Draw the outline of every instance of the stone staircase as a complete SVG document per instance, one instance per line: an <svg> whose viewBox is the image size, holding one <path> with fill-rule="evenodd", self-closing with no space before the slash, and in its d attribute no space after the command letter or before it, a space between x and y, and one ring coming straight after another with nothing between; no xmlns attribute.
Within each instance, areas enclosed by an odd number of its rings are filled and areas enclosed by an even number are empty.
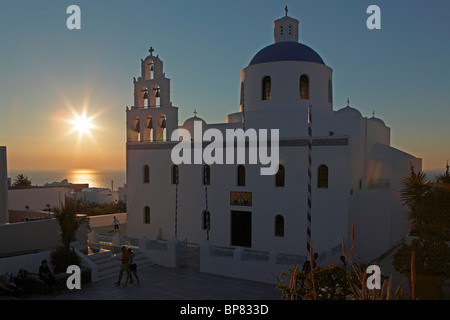
<svg viewBox="0 0 450 320"><path fill-rule="evenodd" d="M97 252L89 254L88 258L98 266L98 272L97 276L99 281L106 279L117 278L119 274L121 264L120 259L121 254L120 249L116 249L108 250L102 249ZM138 250L134 250L135 256L133 262L137 264L137 270L139 275L139 271L144 269L154 264L148 257ZM123 276L125 280L126 278L126 273Z"/></svg>

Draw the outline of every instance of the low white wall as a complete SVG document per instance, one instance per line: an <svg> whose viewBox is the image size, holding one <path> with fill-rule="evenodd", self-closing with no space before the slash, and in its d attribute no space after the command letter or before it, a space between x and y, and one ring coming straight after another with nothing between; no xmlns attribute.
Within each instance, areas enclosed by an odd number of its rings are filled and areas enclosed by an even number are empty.
<svg viewBox="0 0 450 320"><path fill-rule="evenodd" d="M15 276L17 276L19 270L24 269L31 273L39 273L39 268L41 264L42 260L47 260L50 266L51 256L50 257L51 251L45 251L37 253L17 256L11 257L0 258L0 274L4 274L6 272L11 273Z"/></svg>
<svg viewBox="0 0 450 320"><path fill-rule="evenodd" d="M212 255L213 246L207 241L205 241L200 244L200 271L202 272L249 280L273 284L276 284L282 271L288 272L290 269L294 269L296 264L278 264L277 259L278 253L274 251L270 252L267 260L256 260L244 259L244 249L240 247L235 248L232 256L222 256Z"/></svg>
<svg viewBox="0 0 450 320"><path fill-rule="evenodd" d="M89 216L89 224L91 228L108 226L112 226L113 224L113 217L116 217L119 221L120 224L126 224L127 222L127 213L118 213L114 214L101 215L93 216Z"/></svg>
<svg viewBox="0 0 450 320"><path fill-rule="evenodd" d="M30 211L41 211L47 209L47 204L49 204L51 208L61 208L61 204L64 204L65 198L65 194L66 188L62 187L57 187L45 188L41 187L39 188L35 188L13 189L8 190L8 196L9 210L27 210L26 207L27 205Z"/></svg>
<svg viewBox="0 0 450 320"><path fill-rule="evenodd" d="M52 269L51 260L51 250L41 252L11 257L0 258L0 274L3 274L7 272L16 276L21 268L31 273L39 274L39 267L41 266L42 260L47 260L50 267ZM98 268L87 256L83 254L76 248L73 248L81 260L80 267L85 267L91 269L91 281L93 282L98 280Z"/></svg>
<svg viewBox="0 0 450 320"><path fill-rule="evenodd" d="M90 269L91 273L91 282L95 282L98 281L98 266L84 254L75 247L74 248L74 249L76 253L79 257L81 261L80 266L81 267L85 267Z"/></svg>
<svg viewBox="0 0 450 320"><path fill-rule="evenodd" d="M150 241L147 237L143 237L139 239L139 248L141 252L142 252L149 258L157 264L167 266L173 266L173 262L169 258L168 254L167 245L165 246L161 245L161 247L157 248L151 248L150 245Z"/></svg>
<svg viewBox="0 0 450 320"><path fill-rule="evenodd" d="M139 250L144 253L147 257L157 264L169 267L178 267L177 251L177 247L181 242L176 238L172 238L168 240L167 245L165 249L161 248L152 248L150 244L152 242L148 238L142 237L139 241Z"/></svg>
<svg viewBox="0 0 450 320"><path fill-rule="evenodd" d="M180 241L176 238L172 238L166 243L152 241L145 237L139 238L139 250L152 261L157 264L169 267L179 267L178 262L177 256L178 252L178 246L180 245ZM119 247L126 244L126 238L117 232L111 239L111 247ZM92 231L87 235L89 244L100 244L99 235L96 231Z"/></svg>
<svg viewBox="0 0 450 320"><path fill-rule="evenodd" d="M23 222L10 224L0 225L0 257L5 256L23 253L27 253L45 250L55 247L60 243L59 238L58 225L56 220L52 219L50 220L42 220Z"/></svg>

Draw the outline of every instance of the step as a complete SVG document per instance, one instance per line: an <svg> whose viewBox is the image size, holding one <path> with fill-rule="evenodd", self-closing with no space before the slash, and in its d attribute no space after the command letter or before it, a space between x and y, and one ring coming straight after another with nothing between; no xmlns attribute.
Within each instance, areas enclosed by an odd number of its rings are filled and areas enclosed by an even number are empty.
<svg viewBox="0 0 450 320"><path fill-rule="evenodd" d="M120 254L114 254L109 250L104 250L104 251L91 254L87 257L97 265L98 269L98 279L101 280L115 276L117 276L120 270ZM138 265L138 270L145 268L154 264L150 259L141 252L135 250L135 256L133 262Z"/></svg>

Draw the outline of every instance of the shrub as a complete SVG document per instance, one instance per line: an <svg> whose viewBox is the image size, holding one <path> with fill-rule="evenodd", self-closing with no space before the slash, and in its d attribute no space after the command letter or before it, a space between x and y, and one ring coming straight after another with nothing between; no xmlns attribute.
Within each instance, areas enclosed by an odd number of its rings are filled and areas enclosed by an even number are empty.
<svg viewBox="0 0 450 320"><path fill-rule="evenodd" d="M80 265L80 259L76 253L75 252L73 248L71 250L67 250L63 247L57 247L56 249L52 250L51 255L51 262L53 266L55 275L57 273L67 272L66 271L68 266L73 265Z"/></svg>
<svg viewBox="0 0 450 320"><path fill-rule="evenodd" d="M415 270L418 275L439 275L450 276L450 248L442 241L435 241L419 238L412 241L411 245L405 244L395 253L393 263L396 270L401 273L408 274L411 272L411 257L413 250L415 253Z"/></svg>

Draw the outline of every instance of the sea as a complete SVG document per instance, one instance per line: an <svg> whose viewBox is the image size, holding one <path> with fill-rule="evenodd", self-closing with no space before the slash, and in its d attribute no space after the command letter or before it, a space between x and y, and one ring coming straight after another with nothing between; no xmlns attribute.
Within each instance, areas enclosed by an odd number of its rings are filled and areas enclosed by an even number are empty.
<svg viewBox="0 0 450 320"><path fill-rule="evenodd" d="M42 186L47 183L60 182L65 179L67 179L69 183L80 184L88 183L90 188L107 188L117 192L117 187L123 187L126 182L126 170L105 171L82 169L72 169L74 170L60 171L36 170L8 170L8 177L11 178L11 182L13 183L15 177L19 174L25 174L31 181L33 186ZM429 180L434 180L437 175L445 173L445 169L439 170L424 170Z"/></svg>
<svg viewBox="0 0 450 320"><path fill-rule="evenodd" d="M105 171L86 169L74 169L72 170L53 171L51 170L8 170L8 177L11 178L11 183L13 183L15 178L18 174L22 174L28 177L33 186L43 186L48 183L49 184L56 182L60 182L67 179L69 183L80 184L89 184L89 187L94 188L107 188L117 192L118 187L123 187L126 182L126 170Z"/></svg>

